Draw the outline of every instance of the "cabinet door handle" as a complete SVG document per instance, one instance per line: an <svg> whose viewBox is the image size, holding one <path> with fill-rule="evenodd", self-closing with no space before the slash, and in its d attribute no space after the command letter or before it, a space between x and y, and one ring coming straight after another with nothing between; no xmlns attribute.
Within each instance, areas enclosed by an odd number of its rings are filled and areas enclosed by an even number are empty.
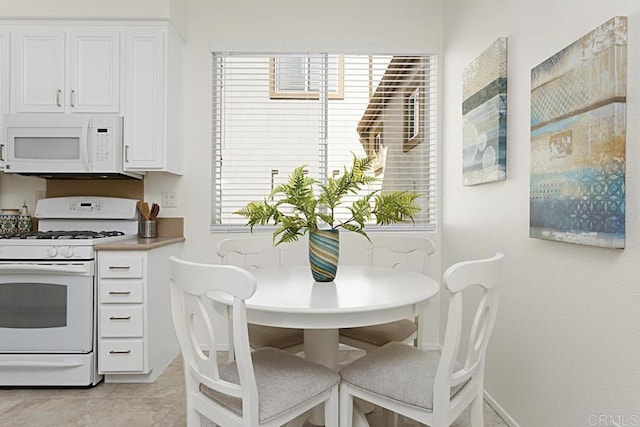
<svg viewBox="0 0 640 427"><path fill-rule="evenodd" d="M128 145L125 145L125 151L124 155L125 159L124 159L127 164L129 161L128 157L129 147Z"/></svg>
<svg viewBox="0 0 640 427"><path fill-rule="evenodd" d="M109 354L130 354L131 352L131 350L110 350Z"/></svg>
<svg viewBox="0 0 640 427"><path fill-rule="evenodd" d="M132 267L130 266L109 266L109 269L112 270L128 270Z"/></svg>
<svg viewBox="0 0 640 427"><path fill-rule="evenodd" d="M131 318L131 316L110 316L109 320L130 320Z"/></svg>
<svg viewBox="0 0 640 427"><path fill-rule="evenodd" d="M131 293L131 291L110 291L109 294L112 295L130 295Z"/></svg>
<svg viewBox="0 0 640 427"><path fill-rule="evenodd" d="M61 107L61 92L63 92L59 89L58 88L56 95L56 102L57 106Z"/></svg>
<svg viewBox="0 0 640 427"><path fill-rule="evenodd" d="M71 91L70 98L70 103L71 107L75 107L75 90L72 89Z"/></svg>
<svg viewBox="0 0 640 427"><path fill-rule="evenodd" d="M5 161L3 154L4 150L4 145L1 145L0 143L0 161Z"/></svg>

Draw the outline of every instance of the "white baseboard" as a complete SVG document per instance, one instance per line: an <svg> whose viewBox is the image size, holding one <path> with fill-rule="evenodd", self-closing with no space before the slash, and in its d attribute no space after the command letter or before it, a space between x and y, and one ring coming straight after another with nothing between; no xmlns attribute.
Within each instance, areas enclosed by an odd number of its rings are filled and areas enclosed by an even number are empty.
<svg viewBox="0 0 640 427"><path fill-rule="evenodd" d="M440 344L436 343L424 343L422 346L423 351L424 350L433 351L442 351L442 347Z"/></svg>
<svg viewBox="0 0 640 427"><path fill-rule="evenodd" d="M494 410L505 422L509 427L520 427L513 417L511 417L499 403L484 389L484 397L487 402Z"/></svg>

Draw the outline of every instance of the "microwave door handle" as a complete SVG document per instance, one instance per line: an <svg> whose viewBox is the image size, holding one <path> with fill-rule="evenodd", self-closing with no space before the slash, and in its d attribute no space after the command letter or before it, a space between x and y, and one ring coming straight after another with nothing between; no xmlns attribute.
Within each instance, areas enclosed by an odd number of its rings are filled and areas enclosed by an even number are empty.
<svg viewBox="0 0 640 427"><path fill-rule="evenodd" d="M91 166L89 161L91 148L92 139L90 138L89 131L89 118L83 121L82 130L82 134L85 139L85 143L81 145L81 155L84 166L86 171L91 171Z"/></svg>

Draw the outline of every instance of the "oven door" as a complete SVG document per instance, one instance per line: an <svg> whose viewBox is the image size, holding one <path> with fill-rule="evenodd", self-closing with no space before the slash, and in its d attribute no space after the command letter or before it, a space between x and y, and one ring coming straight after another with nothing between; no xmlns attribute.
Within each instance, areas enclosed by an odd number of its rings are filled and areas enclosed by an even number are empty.
<svg viewBox="0 0 640 427"><path fill-rule="evenodd" d="M0 353L87 353L92 352L93 334L94 286L94 261L54 263L0 262Z"/></svg>

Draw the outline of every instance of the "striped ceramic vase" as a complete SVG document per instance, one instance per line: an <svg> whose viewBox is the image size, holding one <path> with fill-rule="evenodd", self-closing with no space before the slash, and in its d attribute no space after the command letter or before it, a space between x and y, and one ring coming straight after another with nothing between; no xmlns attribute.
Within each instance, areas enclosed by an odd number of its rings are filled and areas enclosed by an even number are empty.
<svg viewBox="0 0 640 427"><path fill-rule="evenodd" d="M313 277L316 282L329 282L334 280L337 270L339 254L339 230L316 230L309 232L309 258Z"/></svg>

